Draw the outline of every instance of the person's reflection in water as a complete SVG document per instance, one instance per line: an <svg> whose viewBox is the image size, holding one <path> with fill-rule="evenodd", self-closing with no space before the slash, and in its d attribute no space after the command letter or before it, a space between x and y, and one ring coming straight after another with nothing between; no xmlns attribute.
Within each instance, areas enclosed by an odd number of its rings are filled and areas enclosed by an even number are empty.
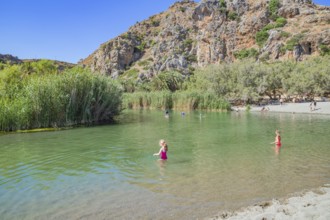
<svg viewBox="0 0 330 220"><path fill-rule="evenodd" d="M160 160L156 161L159 168L159 172L160 176L159 179L162 180L163 180L165 176L166 166L167 161L165 160Z"/></svg>
<svg viewBox="0 0 330 220"><path fill-rule="evenodd" d="M276 145L274 148L275 150L275 154L278 155L279 155L281 147L281 146Z"/></svg>

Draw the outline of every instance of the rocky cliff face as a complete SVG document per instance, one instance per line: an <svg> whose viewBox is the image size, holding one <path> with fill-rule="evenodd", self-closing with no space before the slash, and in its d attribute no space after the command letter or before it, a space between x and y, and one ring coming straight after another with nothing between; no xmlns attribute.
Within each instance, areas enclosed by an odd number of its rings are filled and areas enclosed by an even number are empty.
<svg viewBox="0 0 330 220"><path fill-rule="evenodd" d="M187 0L173 4L166 12L155 15L144 21L134 25L125 33L103 44L92 54L81 62L95 71L114 77L121 75L129 75L150 77L163 71L176 69L186 75L194 68L225 61L232 62L240 58L251 56L261 60L276 60L291 59L302 60L307 56L318 55L322 48L328 48L330 44L330 7L324 7L313 4L310 0L203 0L199 3Z"/></svg>

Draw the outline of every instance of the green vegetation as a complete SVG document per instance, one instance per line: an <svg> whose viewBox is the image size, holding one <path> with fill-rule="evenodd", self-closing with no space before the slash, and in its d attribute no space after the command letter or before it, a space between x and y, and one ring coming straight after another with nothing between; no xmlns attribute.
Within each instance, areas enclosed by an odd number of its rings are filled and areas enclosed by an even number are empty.
<svg viewBox="0 0 330 220"><path fill-rule="evenodd" d="M278 17L276 20L276 28L285 26L287 24L287 20L286 19L282 17Z"/></svg>
<svg viewBox="0 0 330 220"><path fill-rule="evenodd" d="M330 48L327 46L323 44L321 44L319 45L320 53L322 56L329 55L330 55Z"/></svg>
<svg viewBox="0 0 330 220"><path fill-rule="evenodd" d="M290 51L293 51L294 47L298 45L299 45L300 40L305 36L302 34L296 34L298 35L295 35L290 39L286 42L285 50L286 49Z"/></svg>
<svg viewBox="0 0 330 220"><path fill-rule="evenodd" d="M270 0L269 4L268 9L271 15L272 16L270 16L272 20L276 20L278 16L277 17L278 10L280 6L280 4L279 0Z"/></svg>
<svg viewBox="0 0 330 220"><path fill-rule="evenodd" d="M153 91L169 91L173 92L179 90L183 87L184 79L181 73L180 73L176 71L166 71L168 72L163 72L158 74L154 77L152 79L150 82L150 89Z"/></svg>
<svg viewBox="0 0 330 220"><path fill-rule="evenodd" d="M144 41L142 41L140 45L136 46L135 48L142 52L145 50L147 43Z"/></svg>
<svg viewBox="0 0 330 220"><path fill-rule="evenodd" d="M285 26L287 24L287 20L286 19L282 17L278 17L275 22L276 23L270 23L266 25L266 26L262 28L262 31L267 31L275 28L279 28Z"/></svg>
<svg viewBox="0 0 330 220"><path fill-rule="evenodd" d="M219 8L221 13L227 13L227 5L225 0L219 0Z"/></svg>
<svg viewBox="0 0 330 220"><path fill-rule="evenodd" d="M52 61L44 61L25 63L13 65L5 64L0 64L0 131L8 131L41 128L54 128L72 126L79 124L87 125L105 122L111 122L120 112L122 106L126 108L179 109L191 109L220 110L225 111L230 108L229 102L244 102L248 104L255 102L267 96L272 100L281 94L310 96L330 94L330 68L328 64L330 49L325 45L319 45L320 53L325 56L312 59L297 63L293 61L282 62L269 64L261 62L256 63L254 59L244 59L249 57L254 58L258 55L257 49L245 49L235 53L236 58L244 60L238 62L213 65L197 70L190 66L191 75L185 75L176 71L161 72L152 77L139 73L138 69L132 68L121 75L117 81L108 77L93 73L83 68L77 67L60 72L58 67ZM136 63L140 66L148 65L150 59ZM300 39L303 35L295 35L293 39ZM263 58L259 60L266 60L268 57Z"/></svg>
<svg viewBox="0 0 330 220"><path fill-rule="evenodd" d="M128 32L123 34L120 36L124 39L129 39L130 35Z"/></svg>
<svg viewBox="0 0 330 220"><path fill-rule="evenodd" d="M236 12L230 11L229 11L228 15L228 19L233 20L237 20L238 18L238 14Z"/></svg>
<svg viewBox="0 0 330 220"><path fill-rule="evenodd" d="M183 42L183 46L186 48L190 48L192 45L194 41L191 39L185 39Z"/></svg>
<svg viewBox="0 0 330 220"><path fill-rule="evenodd" d="M252 58L256 58L258 55L259 54L257 50L253 48L249 49L243 49L234 53L235 58L239 59Z"/></svg>
<svg viewBox="0 0 330 220"><path fill-rule="evenodd" d="M143 92L129 93L125 93L123 99L123 106L127 108L136 109L141 109L139 108L148 109L183 109L194 110L198 109L205 110L217 110L226 111L230 109L230 104L223 99L218 97L211 93L202 93L195 91L184 91L176 92L172 93L168 91L158 91L154 92Z"/></svg>
<svg viewBox="0 0 330 220"><path fill-rule="evenodd" d="M135 68L132 68L128 70L123 73L122 76L129 77L137 77L138 76L139 70Z"/></svg>
<svg viewBox="0 0 330 220"><path fill-rule="evenodd" d="M283 31L282 30L280 34L281 38L287 38L291 36L290 33Z"/></svg>
<svg viewBox="0 0 330 220"><path fill-rule="evenodd" d="M193 54L190 54L185 57L187 60L187 61L192 62L197 62L197 56Z"/></svg>
<svg viewBox="0 0 330 220"><path fill-rule="evenodd" d="M137 65L145 67L144 66L150 65L149 64L149 60L144 60L137 62Z"/></svg>
<svg viewBox="0 0 330 220"><path fill-rule="evenodd" d="M242 100L247 102L256 101L262 97L267 96L272 99L277 97L279 94L298 95L308 95L310 96L328 94L330 91L330 67L328 64L328 57L317 58L297 63L289 61L280 63L266 64L268 63L255 63L254 61L246 60L232 64L214 65L196 71L187 87L188 90L208 91L227 100Z"/></svg>
<svg viewBox="0 0 330 220"><path fill-rule="evenodd" d="M287 22L287 20L286 19L282 17L278 17L275 22L276 23L270 23L268 24L259 31L256 33L256 37L255 38L257 43L259 47L262 47L267 40L269 36L268 31L275 28L279 28L285 26L285 25Z"/></svg>
<svg viewBox="0 0 330 220"><path fill-rule="evenodd" d="M51 61L41 61L33 63L26 63L19 65L7 66L0 71L0 131L10 131L24 129L59 127L70 126L80 124L94 124L112 121L114 116L119 114L121 107L121 100L122 92L118 84L108 77L90 73L89 71L81 68L74 68L67 70L62 73L58 72L56 67Z"/></svg>
<svg viewBox="0 0 330 220"><path fill-rule="evenodd" d="M152 47L157 44L156 41L152 40L150 40L149 43L150 47Z"/></svg>
<svg viewBox="0 0 330 220"><path fill-rule="evenodd" d="M189 77L185 77L177 72L165 72L143 82L135 83L134 91L138 93L129 94L125 94L124 102L124 106L128 108L158 108L211 109L226 110L229 106L226 100L250 103L256 102L266 96L273 100L281 94L294 95L307 95L312 97L316 95L330 94L330 67L328 64L328 57L320 57L298 63L291 61L270 64L264 63L257 63L253 60L247 59L236 63L216 65L211 65L205 68L195 70L193 74Z"/></svg>
<svg viewBox="0 0 330 220"><path fill-rule="evenodd" d="M160 25L160 20L152 19L151 18L151 22L152 26L157 27Z"/></svg>
<svg viewBox="0 0 330 220"><path fill-rule="evenodd" d="M261 47L262 47L267 40L269 36L268 32L265 30L260 30L262 31L258 31L256 34L256 38L255 36L256 42L260 48Z"/></svg>

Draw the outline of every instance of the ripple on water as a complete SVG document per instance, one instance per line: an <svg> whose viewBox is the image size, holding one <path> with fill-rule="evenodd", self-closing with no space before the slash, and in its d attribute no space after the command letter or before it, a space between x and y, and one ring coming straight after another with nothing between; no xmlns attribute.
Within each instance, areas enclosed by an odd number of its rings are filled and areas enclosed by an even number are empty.
<svg viewBox="0 0 330 220"><path fill-rule="evenodd" d="M287 115L275 115L202 113L206 117L200 118L193 113L187 114L184 118L173 112L171 120L165 120L162 113L156 112L130 112L133 122L107 126L70 130L58 132L0 136L1 145L0 164L0 214L3 219L91 219L142 218L157 219L161 218L172 219L185 219L206 217L225 209L234 209L261 201L284 196L290 193L316 187L330 182L330 154L328 147L329 119L318 119ZM162 162L151 155L159 150L158 140L165 137L169 144L168 161ZM273 141L276 127L282 131L283 146L278 154L269 143Z"/></svg>

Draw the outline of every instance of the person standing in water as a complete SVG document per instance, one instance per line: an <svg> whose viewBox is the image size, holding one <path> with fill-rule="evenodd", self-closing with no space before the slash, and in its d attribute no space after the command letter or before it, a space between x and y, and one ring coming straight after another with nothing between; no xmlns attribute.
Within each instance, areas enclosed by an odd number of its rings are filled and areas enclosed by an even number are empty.
<svg viewBox="0 0 330 220"><path fill-rule="evenodd" d="M161 147L159 152L152 155L155 156L160 156L160 159L163 160L167 160L167 156L168 146L166 142L164 141L166 140L161 139L159 142L160 147Z"/></svg>
<svg viewBox="0 0 330 220"><path fill-rule="evenodd" d="M280 150L281 146L281 138L279 130L276 130L275 132L276 136L275 137L275 141L270 144L275 144L275 153L278 154Z"/></svg>
<svg viewBox="0 0 330 220"><path fill-rule="evenodd" d="M276 130L275 132L276 136L275 137L275 141L270 144L274 144L278 147L281 147L281 138L279 130Z"/></svg>

